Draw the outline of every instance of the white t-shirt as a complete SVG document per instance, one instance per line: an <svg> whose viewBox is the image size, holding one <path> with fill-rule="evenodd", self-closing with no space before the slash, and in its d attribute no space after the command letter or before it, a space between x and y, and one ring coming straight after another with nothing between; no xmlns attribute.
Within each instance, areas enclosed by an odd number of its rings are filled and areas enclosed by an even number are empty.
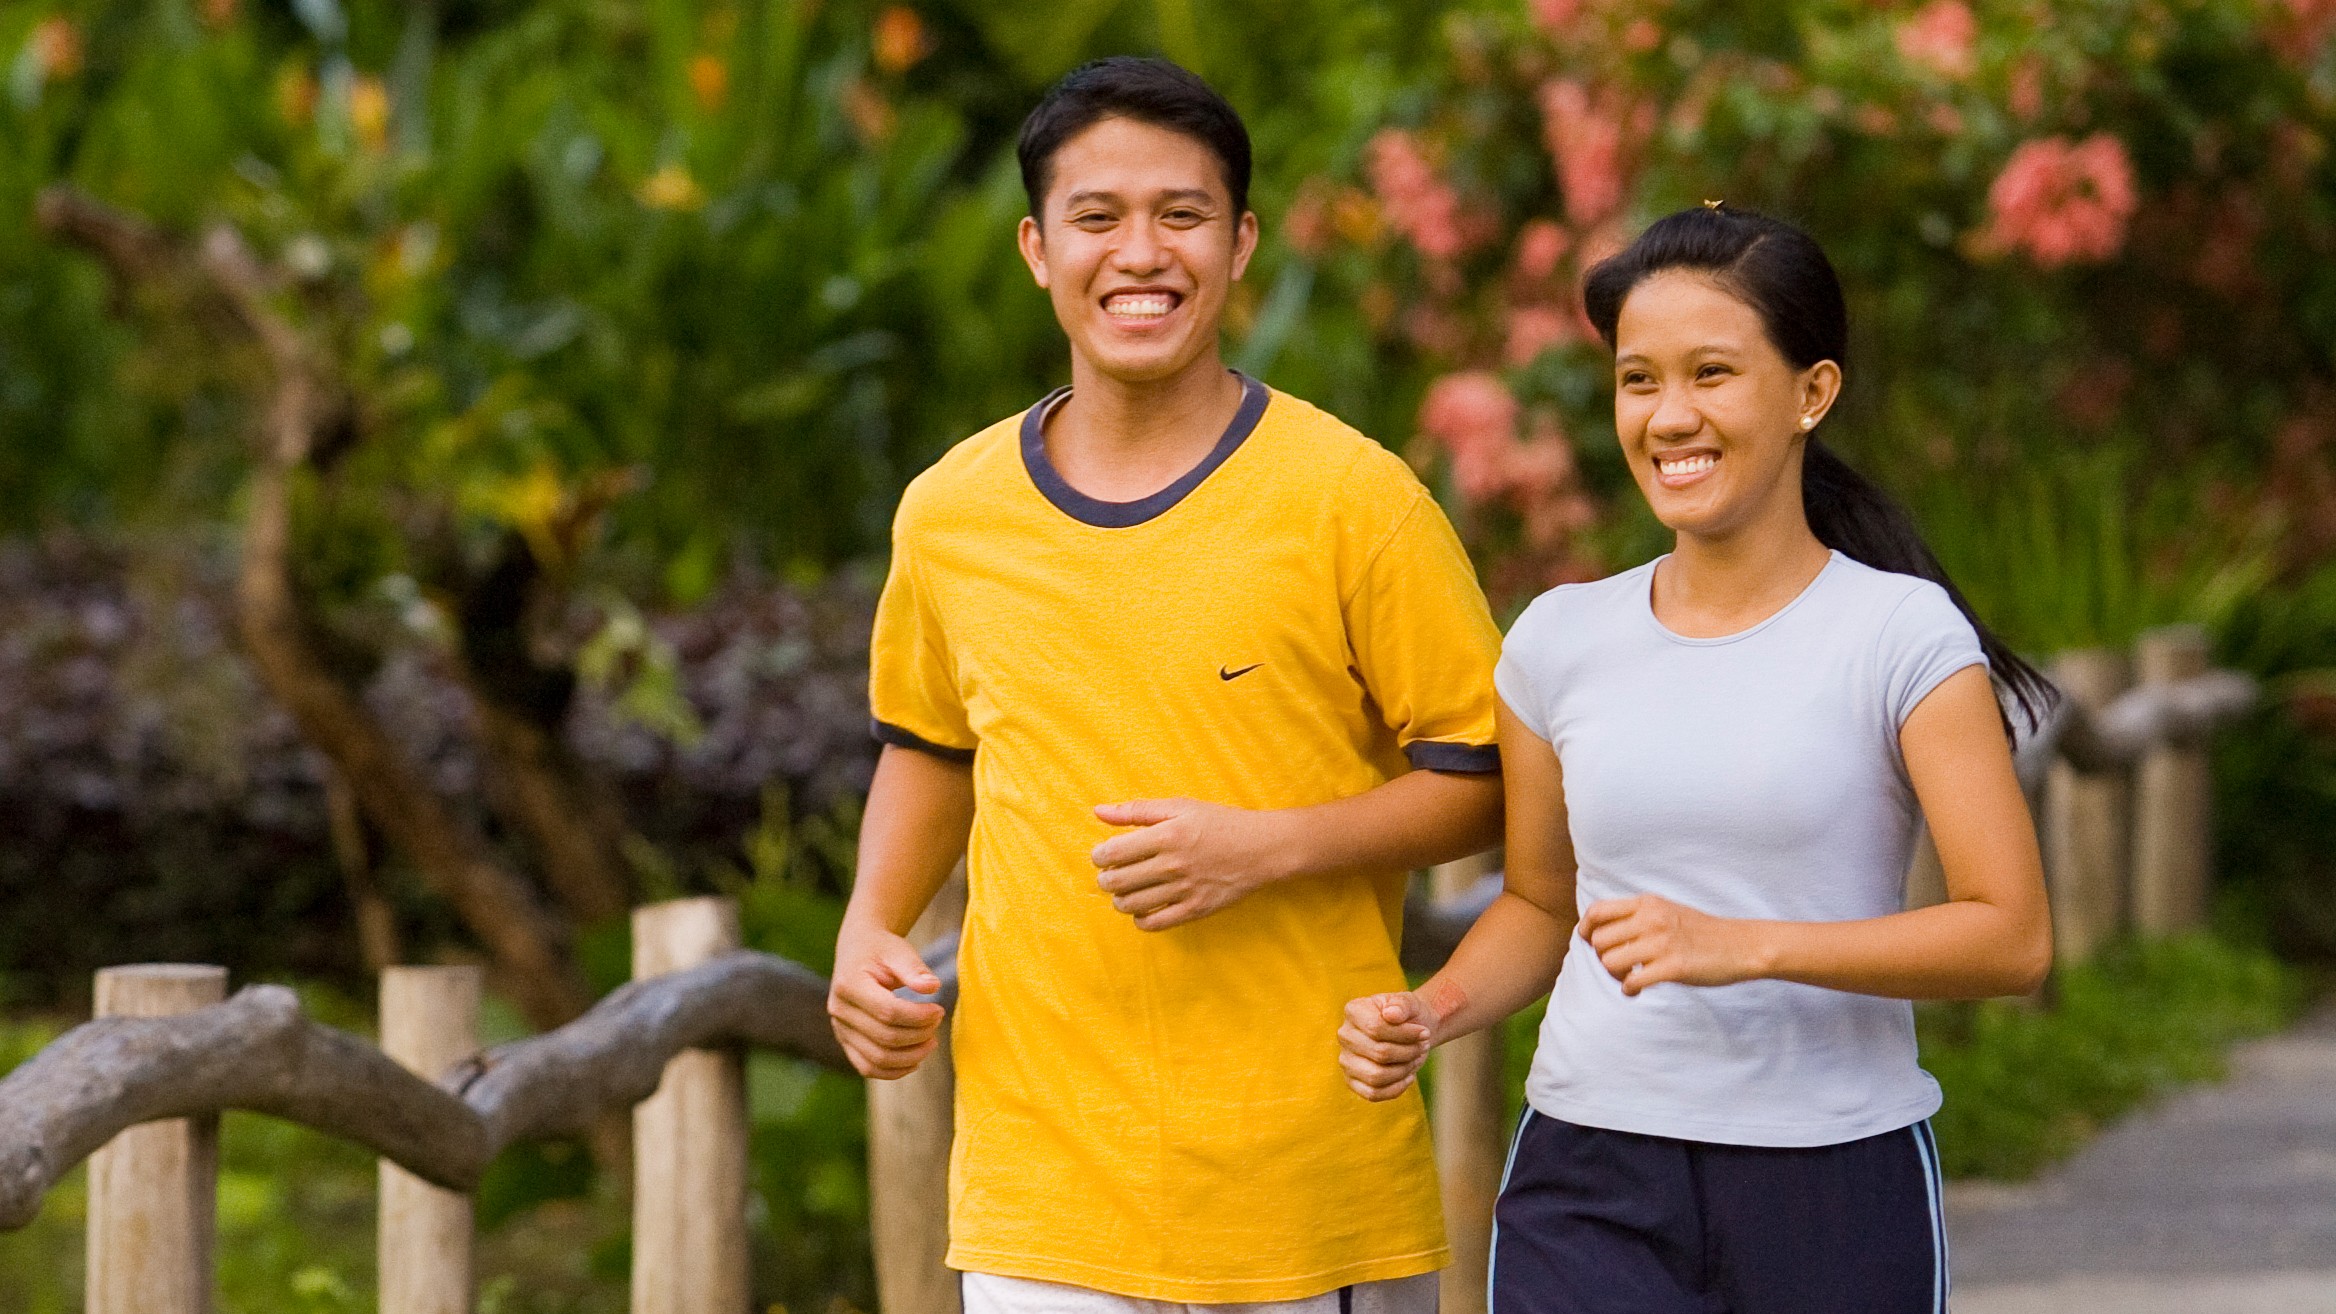
<svg viewBox="0 0 2336 1314"><path fill-rule="evenodd" d="M1495 684L1510 709L1558 752L1578 869L1577 905L1650 892L1720 917L1808 921L1864 920L1898 911L1920 816L1896 741L1900 725L1926 695L1955 671L1985 662L1974 630L1935 583L1870 568L1837 552L1800 596L1755 627L1722 638L1683 638L1658 623L1649 597L1655 562L1595 583L1561 586L1535 600L1508 633ZM1581 1125L1710 1142L1776 1147L1836 1144L1913 1124L1939 1108L1939 1087L1918 1065L1910 1003L1770 979L1709 988L1663 982L1627 998L1586 941L1574 937L1552 995L1525 1093L1535 1110Z"/></svg>

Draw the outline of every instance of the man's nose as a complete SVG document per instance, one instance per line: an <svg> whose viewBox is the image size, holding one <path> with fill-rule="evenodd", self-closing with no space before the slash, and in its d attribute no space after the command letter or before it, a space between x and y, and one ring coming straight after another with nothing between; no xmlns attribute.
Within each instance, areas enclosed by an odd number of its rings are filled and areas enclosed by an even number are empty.
<svg viewBox="0 0 2336 1314"><path fill-rule="evenodd" d="M1159 271L1166 262L1167 246L1161 239L1156 223L1145 217L1137 217L1130 222L1125 237L1114 250L1114 264L1123 272L1133 274L1149 274Z"/></svg>

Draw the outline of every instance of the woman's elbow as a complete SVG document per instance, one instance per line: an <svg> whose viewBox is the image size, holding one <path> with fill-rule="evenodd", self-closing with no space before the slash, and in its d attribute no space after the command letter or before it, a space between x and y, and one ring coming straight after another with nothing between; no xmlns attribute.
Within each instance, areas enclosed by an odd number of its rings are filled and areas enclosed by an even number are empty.
<svg viewBox="0 0 2336 1314"><path fill-rule="evenodd" d="M2054 949L2049 915L2040 913L2019 937L2016 945L2006 957L2007 981L2003 995L2030 995L2043 987L2053 967Z"/></svg>

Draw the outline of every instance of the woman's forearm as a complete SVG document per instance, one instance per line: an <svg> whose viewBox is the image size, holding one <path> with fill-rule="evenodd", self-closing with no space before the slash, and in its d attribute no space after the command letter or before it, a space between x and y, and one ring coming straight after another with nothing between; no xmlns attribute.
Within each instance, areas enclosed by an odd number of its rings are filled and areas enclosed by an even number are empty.
<svg viewBox="0 0 2336 1314"><path fill-rule="evenodd" d="M1911 999L1979 998L2030 993L2039 986L2051 965L2050 929L2042 919L2025 919L1980 900L1959 900L1873 919L1845 922L1739 922L1748 945L1755 975L1862 994Z"/></svg>
<svg viewBox="0 0 2336 1314"><path fill-rule="evenodd" d="M1494 1025L1549 993L1564 960L1573 923L1569 909L1559 916L1505 889L1476 921L1445 966L1420 987L1418 994L1437 1015L1432 1037L1437 1044Z"/></svg>

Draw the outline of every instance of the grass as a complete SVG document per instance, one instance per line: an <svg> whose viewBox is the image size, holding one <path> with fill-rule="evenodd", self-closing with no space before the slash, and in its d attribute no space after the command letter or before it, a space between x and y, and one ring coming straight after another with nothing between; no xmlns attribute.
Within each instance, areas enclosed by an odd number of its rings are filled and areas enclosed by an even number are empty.
<svg viewBox="0 0 2336 1314"><path fill-rule="evenodd" d="M2082 1146L2097 1130L2175 1086L2222 1077L2229 1047L2238 1040L2271 1032L2292 1020L2305 998L2302 976L2267 953L2198 935L2163 942L2118 945L2094 961L2056 974L2054 1006L2044 1010L2016 1001L1927 1005L1917 1013L1923 1063L1945 1090L1945 1104L1933 1123L1948 1176L2024 1179Z"/></svg>

